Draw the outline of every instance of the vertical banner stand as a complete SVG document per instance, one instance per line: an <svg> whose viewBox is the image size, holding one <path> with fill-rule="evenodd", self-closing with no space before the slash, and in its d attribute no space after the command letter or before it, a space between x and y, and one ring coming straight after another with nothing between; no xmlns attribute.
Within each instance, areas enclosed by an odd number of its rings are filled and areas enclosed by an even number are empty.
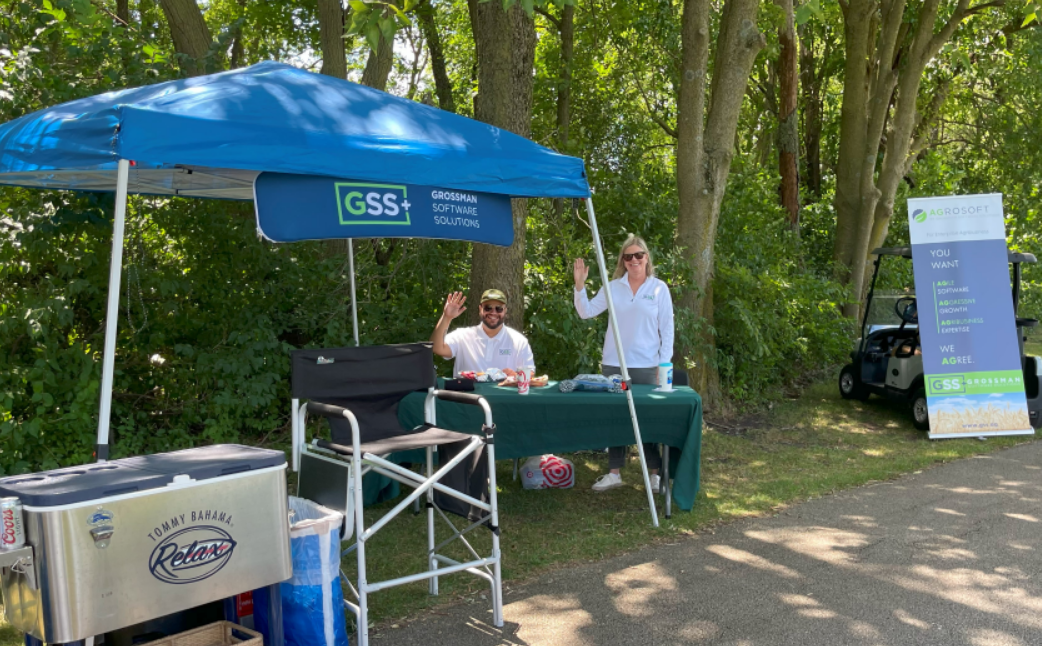
<svg viewBox="0 0 1042 646"><path fill-rule="evenodd" d="M1009 262L1001 194L912 198L908 199L909 227L916 289L918 333L921 341L922 363L931 439L965 437L1033 434L1028 409L1010 283Z"/></svg>
<svg viewBox="0 0 1042 646"><path fill-rule="evenodd" d="M130 161L121 159L118 163L112 248L110 266L109 283L103 357L103 370L100 400L100 410L97 435L96 456L98 463L107 461L109 453L109 438L115 350L118 322L118 308L121 283L121 274Z"/></svg>
<svg viewBox="0 0 1042 646"><path fill-rule="evenodd" d="M609 314L609 321L618 355L623 378L626 384L625 391L641 466L642 474L654 527L659 527L658 517L645 458L644 450L635 408L630 381L619 330L615 322L615 311L605 261L591 197L585 199L594 241L597 261L602 281L602 288L606 296Z"/></svg>

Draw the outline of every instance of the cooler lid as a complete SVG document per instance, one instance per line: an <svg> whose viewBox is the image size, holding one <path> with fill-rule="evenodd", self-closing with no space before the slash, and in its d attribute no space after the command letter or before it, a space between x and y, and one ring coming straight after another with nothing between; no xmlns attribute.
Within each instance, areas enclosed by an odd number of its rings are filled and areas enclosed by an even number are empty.
<svg viewBox="0 0 1042 646"><path fill-rule="evenodd" d="M125 458L104 463L65 468L37 473L0 478L0 497L17 496L24 505L35 507L50 507L77 503L130 493L166 487L178 475L187 475L196 480L205 480L285 464L285 454L280 451L237 445L215 445L165 453Z"/></svg>
<svg viewBox="0 0 1042 646"><path fill-rule="evenodd" d="M282 451L232 444L223 444L188 449L172 452L132 457L125 460L139 468L172 476L179 475L187 475L196 480L205 480L243 472L281 465L285 463L285 455Z"/></svg>
<svg viewBox="0 0 1042 646"><path fill-rule="evenodd" d="M98 464L92 464L8 477L0 479L0 496L17 496L24 505L38 507L58 506L162 487L172 481L173 476L153 471L146 471L124 464L119 460Z"/></svg>

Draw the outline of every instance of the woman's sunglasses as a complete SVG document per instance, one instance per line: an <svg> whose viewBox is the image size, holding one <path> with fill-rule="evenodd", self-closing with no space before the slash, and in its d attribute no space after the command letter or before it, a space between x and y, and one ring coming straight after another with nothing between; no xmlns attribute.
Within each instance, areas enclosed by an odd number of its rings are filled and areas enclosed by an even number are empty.
<svg viewBox="0 0 1042 646"><path fill-rule="evenodd" d="M638 252L630 254L623 254L622 258L626 263L634 259L634 258L638 260L643 260L646 255L646 252Z"/></svg>
<svg viewBox="0 0 1042 646"><path fill-rule="evenodd" d="M484 305L484 312L490 312L494 311L498 313L502 313L506 306L498 306Z"/></svg>

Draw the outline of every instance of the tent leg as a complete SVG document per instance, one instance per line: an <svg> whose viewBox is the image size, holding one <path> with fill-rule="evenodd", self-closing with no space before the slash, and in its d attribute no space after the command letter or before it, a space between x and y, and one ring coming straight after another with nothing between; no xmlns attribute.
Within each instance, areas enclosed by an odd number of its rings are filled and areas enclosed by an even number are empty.
<svg viewBox="0 0 1042 646"><path fill-rule="evenodd" d="M616 316L610 287L610 282L606 267L591 197L585 199L589 219L595 245L597 261L602 280L603 290L606 296L609 314L609 324L612 331L623 377L627 384L626 394L646 491L654 528L659 526L658 516L648 470L631 388L629 386L629 376L624 355L621 337L617 327L614 323Z"/></svg>
<svg viewBox="0 0 1042 646"><path fill-rule="evenodd" d="M353 239L348 239L348 258L350 278L350 292L354 343L356 347L360 345L359 341L358 318L357 311L356 286L354 260L353 245Z"/></svg>
<svg viewBox="0 0 1042 646"><path fill-rule="evenodd" d="M109 452L109 438L115 350L118 321L118 312L124 239L125 219L129 178L130 160L119 160L117 170L117 182L115 200L115 211L113 237L110 267L103 361L103 370L100 400L100 409L97 436L96 457L99 462L107 461Z"/></svg>

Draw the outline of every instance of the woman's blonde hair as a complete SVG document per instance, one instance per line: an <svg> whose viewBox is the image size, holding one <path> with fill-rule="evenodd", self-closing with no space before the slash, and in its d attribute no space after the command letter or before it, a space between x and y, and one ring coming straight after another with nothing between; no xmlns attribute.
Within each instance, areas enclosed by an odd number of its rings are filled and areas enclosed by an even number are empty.
<svg viewBox="0 0 1042 646"><path fill-rule="evenodd" d="M623 260L623 255L626 249L631 246L638 246L642 251L646 253L646 277L654 277L654 268L650 251L645 241L640 236L630 235L626 240L621 247L618 256L617 265L612 279L617 279L623 276L627 272Z"/></svg>

